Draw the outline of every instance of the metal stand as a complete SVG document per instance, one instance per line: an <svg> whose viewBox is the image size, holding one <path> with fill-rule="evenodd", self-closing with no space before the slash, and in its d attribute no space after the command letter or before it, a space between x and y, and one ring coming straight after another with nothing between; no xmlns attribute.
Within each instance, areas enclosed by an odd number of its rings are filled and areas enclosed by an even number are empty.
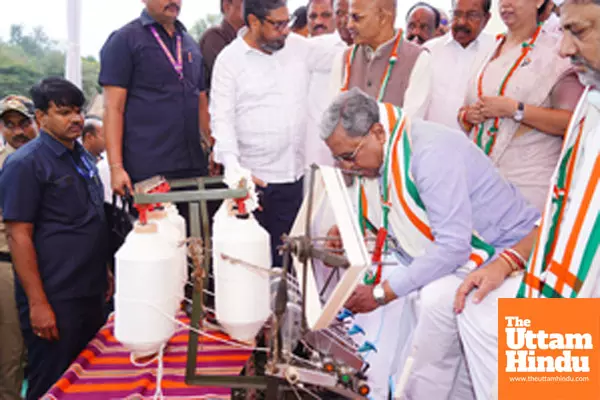
<svg viewBox="0 0 600 400"><path fill-rule="evenodd" d="M189 385L240 388L257 389L266 389L266 381L265 377L243 376L200 375L196 373L199 337L198 331L201 327L201 322L205 316L204 307L204 292L207 288L208 281L211 250L212 246L207 207L207 201L233 199L246 197L247 193L246 189L207 189L205 186L222 183L223 177L202 177L196 178L168 181L174 191L166 193L156 193L152 194L138 193L133 196L135 204L178 203L189 203L189 227L191 237L202 239L206 255L203 260L203 275L200 280L201 284L196 283L193 291L191 320L190 325L194 328L189 334L185 381Z"/></svg>

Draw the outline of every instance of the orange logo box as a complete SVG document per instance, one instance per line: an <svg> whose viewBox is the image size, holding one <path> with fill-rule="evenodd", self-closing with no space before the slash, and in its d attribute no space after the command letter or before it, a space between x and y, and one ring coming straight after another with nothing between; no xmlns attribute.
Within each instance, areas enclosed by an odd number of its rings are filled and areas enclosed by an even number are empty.
<svg viewBox="0 0 600 400"><path fill-rule="evenodd" d="M498 340L498 400L600 400L600 299L511 299L499 299Z"/></svg>

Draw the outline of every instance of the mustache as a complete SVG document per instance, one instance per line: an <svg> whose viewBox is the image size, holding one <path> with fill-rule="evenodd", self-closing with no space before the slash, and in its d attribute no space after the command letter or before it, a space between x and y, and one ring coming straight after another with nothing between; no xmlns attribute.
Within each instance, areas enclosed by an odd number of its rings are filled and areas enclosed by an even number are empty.
<svg viewBox="0 0 600 400"><path fill-rule="evenodd" d="M469 34L471 33L471 29L465 26L460 25L452 28L455 33L463 32L464 33Z"/></svg>
<svg viewBox="0 0 600 400"><path fill-rule="evenodd" d="M410 41L414 40L412 39L417 39L421 42L422 42L426 41L420 35L412 34L410 35L408 35L407 38Z"/></svg>
<svg viewBox="0 0 600 400"><path fill-rule="evenodd" d="M180 6L174 2L169 2L164 8L164 10L166 10L172 7L173 7L178 11L180 11Z"/></svg>
<svg viewBox="0 0 600 400"><path fill-rule="evenodd" d="M314 28L314 30L322 29L325 30L328 28L324 25L320 24L318 26L317 24Z"/></svg>
<svg viewBox="0 0 600 400"><path fill-rule="evenodd" d="M13 140L21 141L26 142L30 140L30 138L23 134L18 134L13 136Z"/></svg>

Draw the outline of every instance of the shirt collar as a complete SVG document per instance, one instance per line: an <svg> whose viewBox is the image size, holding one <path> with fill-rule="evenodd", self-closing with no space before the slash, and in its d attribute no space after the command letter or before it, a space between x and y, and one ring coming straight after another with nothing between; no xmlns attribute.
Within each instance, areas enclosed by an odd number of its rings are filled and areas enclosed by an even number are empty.
<svg viewBox="0 0 600 400"><path fill-rule="evenodd" d="M237 40L240 40L243 47L245 53L257 53L261 55L270 56L271 56L276 53L270 54L270 55L255 48L251 46L245 41L244 37L249 31L248 27L244 25L237 33Z"/></svg>
<svg viewBox="0 0 600 400"><path fill-rule="evenodd" d="M81 154L82 150L84 150L83 146L77 141L74 142L74 147L73 152L49 134L43 130L40 130L39 139L45 144L54 152L57 157L62 157L64 154L74 152L72 153Z"/></svg>
<svg viewBox="0 0 600 400"><path fill-rule="evenodd" d="M149 25L158 24L158 22L150 16L146 9L144 9L141 14L140 16L140 20L143 26L145 27ZM186 30L185 26L178 20L176 20L175 23L175 28L179 31L185 32Z"/></svg>
<svg viewBox="0 0 600 400"><path fill-rule="evenodd" d="M594 88L590 88L587 97L588 103L599 109L600 109L600 92L598 89Z"/></svg>
<svg viewBox="0 0 600 400"><path fill-rule="evenodd" d="M393 45L393 42L394 44L396 38L397 32L395 32L394 36L389 40L382 44L376 49L374 49L371 47L366 45L362 47L364 47L365 55L366 55L368 60L372 60L375 55L382 52L385 49L389 46Z"/></svg>
<svg viewBox="0 0 600 400"><path fill-rule="evenodd" d="M461 49L468 50L472 49L477 50L477 49L480 45L481 39L480 41L481 35L485 34L482 32L470 43L469 44L466 48L456 41L450 31L443 37L445 38L444 43L446 45L454 45L461 48Z"/></svg>

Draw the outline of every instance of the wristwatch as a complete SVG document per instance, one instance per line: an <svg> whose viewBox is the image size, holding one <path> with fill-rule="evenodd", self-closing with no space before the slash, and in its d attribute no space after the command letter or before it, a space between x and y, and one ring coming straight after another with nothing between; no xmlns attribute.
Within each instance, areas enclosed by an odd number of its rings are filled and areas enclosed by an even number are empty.
<svg viewBox="0 0 600 400"><path fill-rule="evenodd" d="M524 116L524 108L525 106L523 102L519 102L518 105L517 109L513 115L513 119L517 122L521 122L523 120Z"/></svg>
<svg viewBox="0 0 600 400"><path fill-rule="evenodd" d="M385 299L385 291L382 284L377 284L373 289L373 295L376 302L381 306L386 304Z"/></svg>

